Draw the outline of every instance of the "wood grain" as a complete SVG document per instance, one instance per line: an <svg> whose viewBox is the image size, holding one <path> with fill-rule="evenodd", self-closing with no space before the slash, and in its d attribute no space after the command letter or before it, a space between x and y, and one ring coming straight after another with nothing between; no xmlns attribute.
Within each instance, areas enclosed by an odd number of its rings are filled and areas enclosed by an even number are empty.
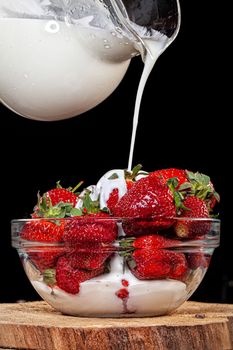
<svg viewBox="0 0 233 350"><path fill-rule="evenodd" d="M115 319L111 318L86 318L66 316L56 311L44 302L33 302L18 304L0 304L0 348L5 348L43 350L140 350L226 350L233 349L233 305L186 302L178 311L171 315L159 317Z"/></svg>

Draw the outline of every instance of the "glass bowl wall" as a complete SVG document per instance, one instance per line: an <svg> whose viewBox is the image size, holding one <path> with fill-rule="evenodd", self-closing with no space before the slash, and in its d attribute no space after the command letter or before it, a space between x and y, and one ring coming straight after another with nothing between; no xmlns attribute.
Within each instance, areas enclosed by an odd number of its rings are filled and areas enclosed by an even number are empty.
<svg viewBox="0 0 233 350"><path fill-rule="evenodd" d="M198 287L207 271L214 249L219 245L220 233L220 221L216 219L180 218L170 218L163 220L156 218L144 219L140 218L134 219L108 217L101 218L84 216L79 218L12 220L12 245L17 249L25 271L31 283L40 296L57 310L65 314L81 316L100 317L129 317L152 316L168 314L176 309L187 300Z"/></svg>

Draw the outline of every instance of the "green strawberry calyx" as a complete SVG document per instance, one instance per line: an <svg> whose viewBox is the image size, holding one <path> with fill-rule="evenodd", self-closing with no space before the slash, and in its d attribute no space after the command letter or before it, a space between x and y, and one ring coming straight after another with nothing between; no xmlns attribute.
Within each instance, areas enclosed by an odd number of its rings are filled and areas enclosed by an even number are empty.
<svg viewBox="0 0 233 350"><path fill-rule="evenodd" d="M85 189L83 195L79 197L82 201L82 207L80 208L82 215L94 214L103 213L109 213L109 212L108 208L100 208L100 204L99 195L98 198L95 200L94 201L91 197L91 192L89 189Z"/></svg>
<svg viewBox="0 0 233 350"><path fill-rule="evenodd" d="M135 237L127 237L129 238L124 238L119 242L120 248L123 248L125 250L134 251L135 249L133 245L134 241L135 241Z"/></svg>
<svg viewBox="0 0 233 350"><path fill-rule="evenodd" d="M134 248L133 244L135 240L135 237L128 237L130 238L125 238L120 241L119 244L120 247L119 254L123 259L123 269L125 272L126 266L128 263L133 269L133 263L136 267L136 264L133 258L132 257L133 252L135 251L135 246Z"/></svg>
<svg viewBox="0 0 233 350"><path fill-rule="evenodd" d="M46 269L43 273L43 282L47 285L51 287L55 286L57 282L56 279L56 270L54 269Z"/></svg>
<svg viewBox="0 0 233 350"><path fill-rule="evenodd" d="M80 195L80 200L81 198L83 202L82 207L81 209L83 214L92 214L97 213L100 211L100 207L99 200L92 200L91 195L91 191L87 189L86 189L84 194L81 197Z"/></svg>
<svg viewBox="0 0 233 350"><path fill-rule="evenodd" d="M134 241L135 241L135 237L128 237L130 238L125 238L120 241L119 244L120 247L119 254L123 259L123 271L125 272L126 267L127 265L132 269L136 268L136 263L134 259L133 258L133 254L136 249L133 245Z"/></svg>
<svg viewBox="0 0 233 350"><path fill-rule="evenodd" d="M184 182L179 188L179 191L187 196L195 196L207 202L211 200L213 198L215 198L217 202L220 202L220 198L219 194L215 191L213 184L212 184L209 176L203 174L198 172L194 173L190 171L186 171L188 182Z"/></svg>
<svg viewBox="0 0 233 350"><path fill-rule="evenodd" d="M76 208L73 207L72 203L66 203L62 202L62 201L57 204L53 206L50 198L46 193L41 197L39 193L38 194L38 201L35 210L36 215L40 218L63 218L73 216L80 216L82 215L82 211L80 209Z"/></svg>
<svg viewBox="0 0 233 350"><path fill-rule="evenodd" d="M181 210L190 210L185 207L183 203L186 198L190 196L194 196L206 202L206 204L210 211L212 210L211 203L213 200L220 201L220 195L216 192L212 183L209 176L202 174L198 172L194 173L190 171L186 171L187 181L183 183L179 186L179 182L177 177L172 178L167 181L167 185L173 194L174 200L175 205L179 214Z"/></svg>

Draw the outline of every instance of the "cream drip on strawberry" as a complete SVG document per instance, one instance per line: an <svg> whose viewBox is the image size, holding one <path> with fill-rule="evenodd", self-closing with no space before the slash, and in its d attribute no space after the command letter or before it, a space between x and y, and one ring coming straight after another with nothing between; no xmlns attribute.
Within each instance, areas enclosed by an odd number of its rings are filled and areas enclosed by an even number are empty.
<svg viewBox="0 0 233 350"><path fill-rule="evenodd" d="M120 169L115 169L109 171L101 177L97 184L98 185L92 185L83 190L79 196L79 198L76 205L76 208L82 208L83 202L82 198L85 194L88 189L90 192L90 198L94 201L99 199L100 203L100 209L106 208L107 206L107 202L109 198L111 193L114 189L118 189L118 193L119 199L127 192L127 187L125 177L124 170Z"/></svg>
<svg viewBox="0 0 233 350"><path fill-rule="evenodd" d="M107 207L107 202L113 190L116 189L118 190L118 195L119 199L124 196L124 195L127 191L127 187L125 177L125 171L121 169L115 169L109 171L101 177L96 186L98 191L99 191L100 197L100 208L102 209Z"/></svg>
<svg viewBox="0 0 233 350"><path fill-rule="evenodd" d="M119 200L124 196L127 191L127 185L125 175L125 170L121 169L113 169L104 174L97 183L96 185L92 185L83 190L79 196L76 206L76 208L82 208L83 202L82 198L85 194L88 189L90 192L90 198L94 201L99 199L100 203L100 209L108 207L107 203L109 199L110 195L114 189L118 189L118 196ZM135 180L137 181L147 176L148 174L144 173L136 176Z"/></svg>

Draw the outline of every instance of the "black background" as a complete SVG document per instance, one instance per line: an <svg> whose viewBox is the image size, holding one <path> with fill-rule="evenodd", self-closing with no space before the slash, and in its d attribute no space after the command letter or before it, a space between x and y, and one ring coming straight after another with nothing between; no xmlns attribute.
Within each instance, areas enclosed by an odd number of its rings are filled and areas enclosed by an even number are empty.
<svg viewBox="0 0 233 350"><path fill-rule="evenodd" d="M150 171L161 168L173 167L184 168L205 173L211 176L216 188L221 195L220 216L222 221L221 246L215 251L211 264L203 282L191 299L211 302L233 302L233 295L231 286L233 259L231 252L232 237L230 219L230 202L231 196L229 162L225 160L229 153L231 141L230 136L231 129L227 107L228 97L223 85L225 60L223 64L221 49L222 39L219 8L216 1L195 2L182 0L181 4L182 12L182 27L177 39L160 57L148 81L141 106L140 119L135 148L134 164L142 163L145 170ZM86 185L95 183L103 173L110 169L127 167L135 95L143 65L140 58L134 58L124 79L116 91L104 102L92 110L80 116L65 121L48 123L34 121L22 118L0 105L1 123L0 135L1 149L1 223L0 241L1 245L0 262L1 269L0 302L13 302L20 299L29 300L36 300L40 298L34 291L25 275L16 251L11 248L10 233L10 221L14 218L28 217L36 201L37 190L42 192L52 188L57 180L61 180L64 186L74 185L84 178Z"/></svg>

